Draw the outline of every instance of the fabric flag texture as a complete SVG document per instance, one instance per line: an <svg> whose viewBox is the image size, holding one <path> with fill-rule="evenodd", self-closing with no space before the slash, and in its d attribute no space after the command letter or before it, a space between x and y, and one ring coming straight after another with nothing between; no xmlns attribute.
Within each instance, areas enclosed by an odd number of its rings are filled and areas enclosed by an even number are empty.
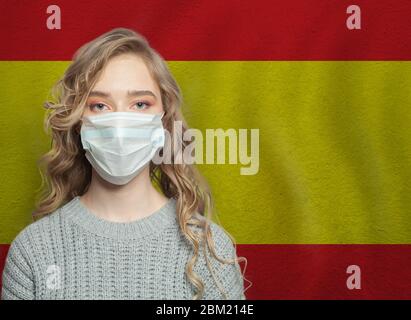
<svg viewBox="0 0 411 320"><path fill-rule="evenodd" d="M240 175L241 164L203 164L198 167L208 180L214 194L219 222L236 238L238 255L248 258L246 277L253 284L246 292L247 299L411 299L411 47L410 0L387 1L360 0L355 2L361 9L361 29L351 30L346 27L348 1L331 0L247 1L120 1L114 9L112 1L59 1L62 28L58 30L47 30L47 1L0 3L0 11L7 12L2 19L0 33L2 41L0 53L0 136L2 156L0 162L0 272L3 267L9 244L21 229L31 222L35 193L41 181L35 161L49 149L50 141L43 131L44 103L53 84L64 72L78 47L115 27L131 28L144 35L168 63L182 90L184 99L183 112L190 126L204 131L208 128L259 129L259 171L254 175ZM353 264L361 268L361 290L349 290L347 268Z"/></svg>

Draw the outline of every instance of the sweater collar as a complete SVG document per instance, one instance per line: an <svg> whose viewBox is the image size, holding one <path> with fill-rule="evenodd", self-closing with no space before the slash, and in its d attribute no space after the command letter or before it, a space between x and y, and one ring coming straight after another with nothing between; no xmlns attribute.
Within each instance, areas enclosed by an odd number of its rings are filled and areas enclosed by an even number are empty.
<svg viewBox="0 0 411 320"><path fill-rule="evenodd" d="M115 239L134 239L144 237L160 231L166 227L177 224L176 201L174 198L170 198L163 206L148 216L129 222L113 222L99 217L89 210L80 200L80 196L76 196L61 208L66 217L70 217L72 221L79 225L90 232L105 237Z"/></svg>

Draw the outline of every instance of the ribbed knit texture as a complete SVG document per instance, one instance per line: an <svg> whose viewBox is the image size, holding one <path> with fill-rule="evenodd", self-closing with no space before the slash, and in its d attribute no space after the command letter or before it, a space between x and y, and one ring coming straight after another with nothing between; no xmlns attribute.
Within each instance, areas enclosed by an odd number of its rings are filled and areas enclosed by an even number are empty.
<svg viewBox="0 0 411 320"><path fill-rule="evenodd" d="M54 212L29 225L15 238L10 247L2 278L2 299L192 299L195 288L185 275L185 266L194 251L179 229L176 210L176 200L171 198L163 207L148 216L129 223L116 223L100 218L90 211L77 196ZM211 257L211 253L207 251L212 266L218 279L228 294L229 299L245 299L243 291L243 278L238 264L223 264ZM205 283L205 291L202 299L224 299L213 278L206 264L202 250L194 269ZM211 221L211 228L218 255L224 258L234 258L236 253L230 239L220 226Z"/></svg>

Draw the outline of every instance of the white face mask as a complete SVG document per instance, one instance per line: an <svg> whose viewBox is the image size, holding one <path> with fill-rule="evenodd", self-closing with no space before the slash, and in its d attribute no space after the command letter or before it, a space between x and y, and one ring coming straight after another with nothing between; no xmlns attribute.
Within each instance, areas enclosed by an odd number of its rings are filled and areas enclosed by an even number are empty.
<svg viewBox="0 0 411 320"><path fill-rule="evenodd" d="M164 147L165 137L164 130L161 119L164 114L147 114L132 112L111 112L100 115L84 116L80 132L82 145L86 151L85 156L100 176L108 182L118 185L124 185L137 176L152 159L158 149Z"/></svg>

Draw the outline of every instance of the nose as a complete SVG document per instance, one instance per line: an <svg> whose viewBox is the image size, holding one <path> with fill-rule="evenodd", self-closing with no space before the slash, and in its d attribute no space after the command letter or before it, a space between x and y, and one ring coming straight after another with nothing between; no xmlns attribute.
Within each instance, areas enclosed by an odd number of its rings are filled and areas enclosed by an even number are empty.
<svg viewBox="0 0 411 320"><path fill-rule="evenodd" d="M114 104L112 106L114 112L130 112L133 110L130 110L129 105L129 103L125 101L116 101L118 102L114 102Z"/></svg>

